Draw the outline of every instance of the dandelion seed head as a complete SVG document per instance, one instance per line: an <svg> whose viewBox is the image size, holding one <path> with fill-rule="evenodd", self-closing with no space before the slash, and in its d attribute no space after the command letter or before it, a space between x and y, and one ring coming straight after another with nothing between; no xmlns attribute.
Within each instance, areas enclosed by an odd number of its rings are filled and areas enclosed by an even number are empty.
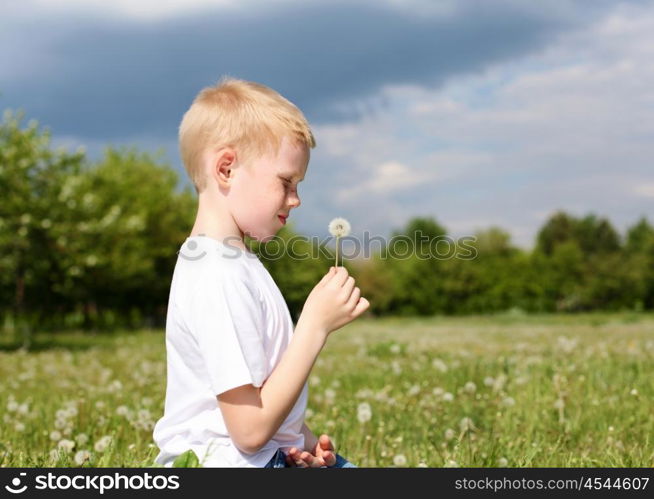
<svg viewBox="0 0 654 499"><path fill-rule="evenodd" d="M498 466L501 467L507 467L508 465L508 460L504 457L502 457L498 459Z"/></svg>
<svg viewBox="0 0 654 499"><path fill-rule="evenodd" d="M90 452L87 450L81 450L77 452L76 452L74 456L74 460L76 464L81 466L82 465L87 461L89 461L91 456Z"/></svg>
<svg viewBox="0 0 654 499"><path fill-rule="evenodd" d="M448 370L447 366L442 360L438 359L434 359L432 362L432 367L444 373Z"/></svg>
<svg viewBox="0 0 654 499"><path fill-rule="evenodd" d="M104 452L111 442L112 438L112 437L107 435L102 437L97 441L96 442L94 446L94 450L97 452Z"/></svg>
<svg viewBox="0 0 654 499"><path fill-rule="evenodd" d="M406 457L402 454L398 454L394 456L393 461L394 465L397 466L406 466L407 462L407 461Z"/></svg>
<svg viewBox="0 0 654 499"><path fill-rule="evenodd" d="M349 235L351 228L350 224L345 218L337 217L332 220L329 224L328 228L331 235L335 237L344 237Z"/></svg>
<svg viewBox="0 0 654 499"><path fill-rule="evenodd" d="M58 442L58 448L62 449L68 452L73 450L75 446L75 442L71 440L67 439L63 439Z"/></svg>
<svg viewBox="0 0 654 499"><path fill-rule="evenodd" d="M474 382L470 381L465 384L464 389L467 392L472 394L473 393L476 391L476 385Z"/></svg>
<svg viewBox="0 0 654 499"><path fill-rule="evenodd" d="M445 440L447 440L448 441L453 439L456 435L455 431L453 429L449 428L445 430L444 435Z"/></svg>
<svg viewBox="0 0 654 499"><path fill-rule="evenodd" d="M469 431L473 429L474 429L474 425L472 419L468 417L463 417L465 418L462 418L459 424L461 431Z"/></svg>
<svg viewBox="0 0 654 499"><path fill-rule="evenodd" d="M372 414L370 405L366 402L363 402L358 405L357 412L357 418L361 424L370 421Z"/></svg>
<svg viewBox="0 0 654 499"><path fill-rule="evenodd" d="M79 433L75 438L77 444L81 445L85 445L89 440L89 439L88 435L84 433Z"/></svg>
<svg viewBox="0 0 654 499"><path fill-rule="evenodd" d="M515 401L514 398L510 397L507 397L503 399L502 404L507 407L511 407L515 405Z"/></svg>

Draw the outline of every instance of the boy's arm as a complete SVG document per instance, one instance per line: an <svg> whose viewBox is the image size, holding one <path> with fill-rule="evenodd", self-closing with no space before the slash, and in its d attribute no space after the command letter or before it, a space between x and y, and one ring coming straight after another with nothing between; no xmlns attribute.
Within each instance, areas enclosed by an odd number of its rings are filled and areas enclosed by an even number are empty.
<svg viewBox="0 0 654 499"><path fill-rule="evenodd" d="M240 386L217 395L218 403L231 439L240 450L247 454L255 453L265 445L275 434L294 406L308 377L317 357L325 344L327 333L299 320L289 345L275 369L260 388L256 388L251 384Z"/></svg>

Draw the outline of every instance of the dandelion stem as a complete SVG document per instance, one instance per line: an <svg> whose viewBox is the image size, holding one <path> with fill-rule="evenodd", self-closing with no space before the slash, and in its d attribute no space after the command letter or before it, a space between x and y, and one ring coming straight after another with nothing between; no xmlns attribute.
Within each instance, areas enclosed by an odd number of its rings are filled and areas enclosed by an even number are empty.
<svg viewBox="0 0 654 499"><path fill-rule="evenodd" d="M338 267L338 259L339 241L339 236L336 236L336 261L335 266Z"/></svg>

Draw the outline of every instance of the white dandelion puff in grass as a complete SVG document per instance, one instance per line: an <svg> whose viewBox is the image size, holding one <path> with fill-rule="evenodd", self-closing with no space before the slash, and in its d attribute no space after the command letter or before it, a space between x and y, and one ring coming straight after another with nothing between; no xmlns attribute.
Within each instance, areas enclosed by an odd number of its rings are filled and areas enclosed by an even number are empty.
<svg viewBox="0 0 654 499"><path fill-rule="evenodd" d="M394 465L399 467L406 466L407 462L406 458L403 454L399 454L394 456L393 461Z"/></svg>
<svg viewBox="0 0 654 499"><path fill-rule="evenodd" d="M434 359L432 362L432 367L433 367L443 373L447 372L448 369L447 366L442 360L438 359Z"/></svg>
<svg viewBox="0 0 654 499"><path fill-rule="evenodd" d="M54 441L58 441L61 440L62 437L61 432L57 431L59 430L55 430L51 432L50 433L50 439Z"/></svg>
<svg viewBox="0 0 654 499"><path fill-rule="evenodd" d="M472 419L468 417L465 417L460 420L459 426L462 432L470 431L475 429Z"/></svg>
<svg viewBox="0 0 654 499"><path fill-rule="evenodd" d="M123 405L116 407L116 414L120 416L127 416L129 413L130 412L127 406Z"/></svg>
<svg viewBox="0 0 654 499"><path fill-rule="evenodd" d="M58 448L62 449L66 451L72 451L75 446L75 442L71 440L67 439L63 439L58 442Z"/></svg>
<svg viewBox="0 0 654 499"><path fill-rule="evenodd" d="M328 227L330 234L336 238L336 252L335 259L336 265L338 268L339 239L342 237L346 237L350 232L351 228L350 223L345 219L340 217L336 217L330 222Z"/></svg>
<svg viewBox="0 0 654 499"><path fill-rule="evenodd" d="M464 389L467 393L474 393L476 390L476 384L473 382L469 381L465 384Z"/></svg>
<svg viewBox="0 0 654 499"><path fill-rule="evenodd" d="M75 438L76 441L78 445L85 445L89 440L89 439L88 435L84 433L79 433Z"/></svg>
<svg viewBox="0 0 654 499"><path fill-rule="evenodd" d="M454 430L450 428L449 428L445 430L444 435L445 440L448 441L452 440L456 435L456 434Z"/></svg>
<svg viewBox="0 0 654 499"><path fill-rule="evenodd" d="M89 451L87 450L81 450L77 452L76 452L74 456L74 460L76 464L80 466L84 464L86 462L90 460L91 455Z"/></svg>
<svg viewBox="0 0 654 499"><path fill-rule="evenodd" d="M324 393L325 398L327 403L332 404L334 401L336 396L336 392L332 389L331 388L327 388Z"/></svg>
<svg viewBox="0 0 654 499"><path fill-rule="evenodd" d="M370 421L372 414L371 407L367 402L363 402L358 405L357 414L357 418L361 424Z"/></svg>
<svg viewBox="0 0 654 499"><path fill-rule="evenodd" d="M503 399L502 404L507 407L511 407L515 405L515 399L511 397L507 397Z"/></svg>
<svg viewBox="0 0 654 499"><path fill-rule="evenodd" d="M96 442L94 446L94 450L97 452L104 452L111 442L112 438L111 436L104 436L97 441Z"/></svg>

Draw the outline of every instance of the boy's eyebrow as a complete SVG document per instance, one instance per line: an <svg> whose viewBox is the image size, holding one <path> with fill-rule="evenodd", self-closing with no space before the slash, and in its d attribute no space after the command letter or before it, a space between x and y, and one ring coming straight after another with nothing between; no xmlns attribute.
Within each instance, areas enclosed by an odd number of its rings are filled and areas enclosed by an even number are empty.
<svg viewBox="0 0 654 499"><path fill-rule="evenodd" d="M300 176L299 174L285 173L287 174L282 174L284 175L291 178L292 179L299 179L299 181L303 181L304 179L304 177L300 178Z"/></svg>

